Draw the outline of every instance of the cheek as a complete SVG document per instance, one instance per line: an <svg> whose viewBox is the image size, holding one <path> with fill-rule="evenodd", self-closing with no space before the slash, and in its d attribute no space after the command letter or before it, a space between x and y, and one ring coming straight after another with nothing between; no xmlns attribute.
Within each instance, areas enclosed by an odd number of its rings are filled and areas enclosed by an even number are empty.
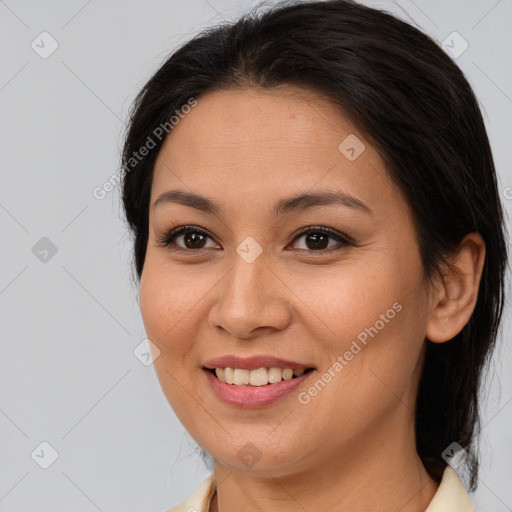
<svg viewBox="0 0 512 512"><path fill-rule="evenodd" d="M322 338L334 343L340 349L361 334L360 338L364 340L364 332L377 324L377 331L389 331L388 325L396 322L400 315L397 311L409 293L409 283L415 277L411 275L400 280L398 271L383 258L367 258L364 264L353 266L348 265L325 273L311 280L303 278L304 292L308 291L306 304L310 305L312 311L316 314L318 326L317 332L326 333Z"/></svg>
<svg viewBox="0 0 512 512"><path fill-rule="evenodd" d="M156 344L164 355L172 349L173 353L180 352L186 349L184 342L179 343L184 337L178 333L188 332L193 327L194 323L190 321L195 312L194 305L197 301L198 293L195 287L195 283L188 282L176 272L170 272L147 261L141 276L140 287L140 308L143 321L148 338Z"/></svg>
<svg viewBox="0 0 512 512"><path fill-rule="evenodd" d="M314 310L324 312L319 318L331 329L331 338L324 345L326 358L323 365L327 368L343 358L336 374L342 376L332 388L348 388L352 390L348 395L358 402L371 401L382 392L390 394L390 390L401 395L410 384L423 345L426 322L426 301L423 295L421 265L413 257L407 262L395 257L386 258L384 254L374 258L366 254L365 264L358 265L357 269L331 281L327 293L318 296Z"/></svg>
<svg viewBox="0 0 512 512"><path fill-rule="evenodd" d="M163 392L172 408L181 420L188 426L191 414L190 405L190 391L197 395L194 390L194 381L190 380L189 367L194 362L187 362L188 358L192 357L191 342L194 338L198 323L195 319L198 296L194 291L194 286L184 281L177 273L156 265L150 259L146 260L140 283L140 308L147 337L158 347L159 353L153 364Z"/></svg>

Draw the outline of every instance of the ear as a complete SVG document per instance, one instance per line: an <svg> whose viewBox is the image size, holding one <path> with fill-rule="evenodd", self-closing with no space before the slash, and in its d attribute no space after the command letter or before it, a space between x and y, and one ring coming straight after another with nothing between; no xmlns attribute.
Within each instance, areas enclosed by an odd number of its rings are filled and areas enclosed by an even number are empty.
<svg viewBox="0 0 512 512"><path fill-rule="evenodd" d="M485 243L480 234L475 232L467 235L461 242L448 267L443 269L444 280L437 289L433 296L432 308L427 325L426 338L435 343L440 343L450 340L460 332L470 319L476 304L486 254Z"/></svg>

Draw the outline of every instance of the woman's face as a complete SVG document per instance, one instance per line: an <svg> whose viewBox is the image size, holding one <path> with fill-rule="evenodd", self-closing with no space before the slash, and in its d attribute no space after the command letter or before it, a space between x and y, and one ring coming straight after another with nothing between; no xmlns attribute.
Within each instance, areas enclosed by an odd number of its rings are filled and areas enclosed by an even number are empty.
<svg viewBox="0 0 512 512"><path fill-rule="evenodd" d="M426 290L411 213L398 188L392 183L376 150L334 106L310 92L286 86L270 90L215 91L198 98L198 103L169 134L156 161L151 193L147 252L140 284L140 306L147 335L160 351L154 363L162 389L181 422L197 443L221 463L238 470L269 471L276 477L350 457L358 450L380 450L391 437L412 435L414 402L430 305ZM243 387L222 382L204 367L240 367L236 379L252 378L248 368L313 368L296 381L276 370L252 374L254 384L271 375L284 381ZM270 360L208 363L223 356L246 358L257 356L281 358L286 364ZM157 243L171 228L189 226L185 233L178 233L166 247ZM183 195L161 200L155 208L156 198L169 191L180 191ZM204 198L184 201L189 193Z"/></svg>

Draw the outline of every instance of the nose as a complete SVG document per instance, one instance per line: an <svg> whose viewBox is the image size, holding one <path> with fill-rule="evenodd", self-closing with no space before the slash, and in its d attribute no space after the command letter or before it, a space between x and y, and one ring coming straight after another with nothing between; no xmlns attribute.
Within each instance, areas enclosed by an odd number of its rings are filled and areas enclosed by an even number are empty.
<svg viewBox="0 0 512 512"><path fill-rule="evenodd" d="M269 267L266 255L262 253L255 261L248 263L236 254L232 268L216 287L218 295L209 315L210 324L215 328L224 330L233 337L239 339L251 339L266 334L285 329L290 322L291 316L289 299L291 292L287 285L280 279L278 269Z"/></svg>

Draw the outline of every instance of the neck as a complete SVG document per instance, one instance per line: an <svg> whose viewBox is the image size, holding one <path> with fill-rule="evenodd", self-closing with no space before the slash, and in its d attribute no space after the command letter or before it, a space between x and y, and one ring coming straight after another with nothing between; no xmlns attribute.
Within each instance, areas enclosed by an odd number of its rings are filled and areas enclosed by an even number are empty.
<svg viewBox="0 0 512 512"><path fill-rule="evenodd" d="M331 452L323 461L316 460L306 469L302 463L299 472L269 470L249 473L225 466L215 459L215 472L217 484L217 491L212 499L210 512L232 512L243 510L274 512L296 512L297 510L343 512L362 510L374 512L388 512L393 509L402 512L425 512L439 485L429 476L416 452L413 427L406 431L396 427L405 423L403 416L408 414L401 409L402 418L396 418L387 425L379 424L379 434L372 432L341 447L337 455Z"/></svg>

